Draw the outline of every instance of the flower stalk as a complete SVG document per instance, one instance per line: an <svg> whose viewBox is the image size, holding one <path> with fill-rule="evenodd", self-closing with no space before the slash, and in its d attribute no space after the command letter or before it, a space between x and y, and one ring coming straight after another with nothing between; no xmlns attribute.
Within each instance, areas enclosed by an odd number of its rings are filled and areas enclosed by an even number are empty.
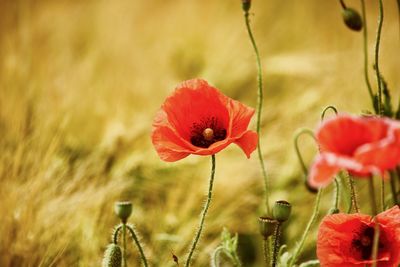
<svg viewBox="0 0 400 267"><path fill-rule="evenodd" d="M253 35L250 24L249 15L249 9L244 9L244 15L246 27L248 34L250 40L256 57L257 71L257 80L258 84L257 97L257 112L256 119L257 117L256 127L256 131L258 135L257 152L263 176L265 189L264 188L266 213L270 215L270 211L269 198L270 192L269 178L266 171L265 165L262 154L261 145L261 117L263 105L263 85L262 68L261 61L258 48Z"/></svg>
<svg viewBox="0 0 400 267"><path fill-rule="evenodd" d="M383 116L382 99L382 84L380 75L379 62L379 53L380 45L381 33L383 24L384 14L383 8L383 4L382 0L378 0L379 8L378 25L376 37L375 52L375 69L377 78L378 86L378 114Z"/></svg>
<svg viewBox="0 0 400 267"><path fill-rule="evenodd" d="M303 248L306 238L310 231L312 226L315 222L317 218L319 211L319 206L323 189L319 189L318 192L314 208L313 213L308 223L300 241L297 246L293 254L293 256L288 265L288 267L292 267L296 262Z"/></svg>
<svg viewBox="0 0 400 267"><path fill-rule="evenodd" d="M214 179L215 173L215 168L216 164L215 155L211 155L211 166L212 164L208 191L207 200L201 214L201 217L198 229L196 234L189 252L188 257L186 261L185 266L186 267L190 266L193 254L199 241L204 226L205 218L211 202Z"/></svg>

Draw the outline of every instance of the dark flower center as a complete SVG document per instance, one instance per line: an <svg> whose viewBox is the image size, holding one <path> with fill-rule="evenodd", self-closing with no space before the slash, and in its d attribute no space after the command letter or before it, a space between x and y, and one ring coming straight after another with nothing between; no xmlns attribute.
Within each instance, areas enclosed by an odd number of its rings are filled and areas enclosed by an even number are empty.
<svg viewBox="0 0 400 267"><path fill-rule="evenodd" d="M219 121L215 117L211 117L204 120L200 121L200 123L193 123L191 130L191 135L190 142L195 146L204 148L208 148L212 144L218 141L224 140L226 137L226 131Z"/></svg>
<svg viewBox="0 0 400 267"><path fill-rule="evenodd" d="M352 241L352 246L359 254L360 255L362 260L370 260L372 256L373 244L374 235L375 231L374 227L370 226L367 227L363 229L362 229L360 233L356 234L355 238ZM378 246L378 250L382 249L384 247L382 243L380 241Z"/></svg>

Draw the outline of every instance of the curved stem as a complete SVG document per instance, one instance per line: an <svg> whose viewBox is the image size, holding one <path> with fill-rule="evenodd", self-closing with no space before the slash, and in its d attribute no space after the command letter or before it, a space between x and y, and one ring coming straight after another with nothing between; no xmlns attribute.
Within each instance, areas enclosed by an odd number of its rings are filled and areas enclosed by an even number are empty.
<svg viewBox="0 0 400 267"><path fill-rule="evenodd" d="M143 264L145 267L148 267L148 263L142 247L136 234L135 234L133 226L127 225L127 228L131 235L131 236L135 243L139 251L140 256Z"/></svg>
<svg viewBox="0 0 400 267"><path fill-rule="evenodd" d="M297 157L301 165L304 174L307 178L308 172L308 168L307 168L300 151L298 143L300 136L304 135L302 134L307 134L310 136L316 141L313 131L307 128L302 128L297 131L296 132L294 136L294 144Z"/></svg>
<svg viewBox="0 0 400 267"><path fill-rule="evenodd" d="M362 13L363 27L363 44L364 64L364 76L368 91L369 94L372 102L373 107L375 108L374 102L374 98L371 84L369 79L368 70L368 41L367 28L367 24L366 9L365 0L361 0Z"/></svg>
<svg viewBox="0 0 400 267"><path fill-rule="evenodd" d="M293 256L289 263L289 267L294 266L292 265L296 263L297 259L301 252L308 234L309 233L312 226L316 220L319 212L319 206L322 193L323 189L319 189L317 195L313 213L308 223L300 241L293 254Z"/></svg>
<svg viewBox="0 0 400 267"><path fill-rule="evenodd" d="M198 230L195 237L190 250L189 253L188 257L185 264L186 267L190 266L191 260L192 257L196 247L201 235L204 225L205 218L211 202L213 185L215 173L215 165L216 167L215 160L215 155L212 155L211 158L212 163L210 180L209 182L209 186L207 200L202 212Z"/></svg>
<svg viewBox="0 0 400 267"><path fill-rule="evenodd" d="M328 105L330 106L325 107L322 113L321 114L321 121L323 121L325 117L326 112L330 109L334 111L332 112L334 112L336 116L338 113L338 111L336 107L332 105Z"/></svg>
<svg viewBox="0 0 400 267"><path fill-rule="evenodd" d="M256 44L255 39L251 30L249 17L249 13L246 11L244 14L246 27L251 43L255 53L257 66L257 73L258 71L257 78L258 83L257 100L257 114L256 131L258 135L257 152L261 168L264 181L265 190L264 195L265 193L265 201L266 213L270 215L269 196L269 178L267 174L262 154L261 147L261 117L263 105L263 86L262 69L260 57L257 45Z"/></svg>
<svg viewBox="0 0 400 267"><path fill-rule="evenodd" d="M272 267L276 267L277 265L277 260L280 244L281 227L281 223L279 221L278 224L276 226L274 236L273 254L272 257Z"/></svg>
<svg viewBox="0 0 400 267"><path fill-rule="evenodd" d="M117 244L118 240L118 236L119 232L122 228L122 224L119 224L115 229L113 233L112 240L114 244Z"/></svg>
<svg viewBox="0 0 400 267"><path fill-rule="evenodd" d="M213 267L217 267L221 266L219 264L219 254L225 249L221 246L218 246L214 251L211 258L211 266Z"/></svg>
<svg viewBox="0 0 400 267"><path fill-rule="evenodd" d="M379 5L379 9L378 26L376 38L375 53L375 69L377 78L378 86L378 114L381 115L383 114L382 101L382 87L380 74L379 65L379 53L381 34L382 28L384 15L383 8L383 4L382 0L378 0Z"/></svg>

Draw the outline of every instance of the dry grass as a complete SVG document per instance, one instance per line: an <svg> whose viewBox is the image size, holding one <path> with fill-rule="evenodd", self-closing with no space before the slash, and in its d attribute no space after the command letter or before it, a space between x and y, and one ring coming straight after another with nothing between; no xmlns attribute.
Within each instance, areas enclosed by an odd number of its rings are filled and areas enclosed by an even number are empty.
<svg viewBox="0 0 400 267"><path fill-rule="evenodd" d="M135 204L132 219L139 231L153 266L173 266L171 251L183 259L194 232L207 184L209 158L192 157L170 164L161 162L152 148L149 136L152 118L161 103L179 81L195 77L203 77L232 97L254 107L256 88L254 58L245 30L239 1L126 1L52 1L6 0L0 2L0 188L0 266L99 266L103 251L109 240L110 229L117 221L112 212L113 201L129 198ZM274 191L272 200L286 198L294 204L293 224L285 231L289 241L299 235L308 218L309 204L313 198L302 186L300 170L293 151L291 137L298 127L315 125L324 106L334 104L342 111L357 112L370 107L362 73L361 35L347 30L341 22L339 4L334 1L254 1L252 21L263 58L266 86L262 144ZM262 213L262 181L255 156L248 161L237 147L231 147L217 155L217 166L215 194L195 266L207 266L210 252L215 248L223 226L240 233L241 252L247 266L260 266L261 258L256 218ZM393 2L387 2L382 47L382 70L392 89L400 88L398 51L399 45L396 8ZM376 5L370 3L370 37L375 35ZM310 160L314 152L311 142L306 141L303 147ZM132 247L131 266L138 266L136 250ZM348 1L350 6L358 7L358 1ZM312 246L306 254L313 258ZM329 204L330 196L326 196L325 209ZM395 100L399 93L394 91Z"/></svg>

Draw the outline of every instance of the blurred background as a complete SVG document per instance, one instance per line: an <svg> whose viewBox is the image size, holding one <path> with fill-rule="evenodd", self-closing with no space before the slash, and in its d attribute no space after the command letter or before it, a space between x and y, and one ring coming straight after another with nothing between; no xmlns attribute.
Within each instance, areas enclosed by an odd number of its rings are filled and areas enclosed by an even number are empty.
<svg viewBox="0 0 400 267"><path fill-rule="evenodd" d="M175 163L165 163L159 159L150 141L151 121L163 101L180 81L196 77L204 78L227 95L255 108L256 101L256 73L255 58L246 32L240 0L218 1L204 0L148 1L0 0L0 266L99 266L106 246L110 241L111 228L119 221L113 213L113 203L118 200L132 200L134 207L130 222L135 224L153 266L174 266L172 252L183 262L196 229L208 182L210 162L208 157L191 156ZM349 31L342 21L339 1L255 1L251 10L251 21L262 58L265 86L264 112L262 118L262 148L273 191L271 201L285 199L293 204L293 215L284 228L284 237L291 251L309 219L315 197L304 188L302 174L293 149L292 135L300 126L313 128L319 123L321 110L332 103L342 112L358 113L371 108L363 75L362 33ZM258 233L258 217L263 214L263 182L255 152L249 161L239 148L233 145L218 154L215 190L202 241L193 266L209 266L210 254L217 247L223 227L239 234L239 252L245 266L262 266L261 238ZM395 107L399 97L400 77L398 9L394 0L385 3L385 18L381 48L381 70L392 90ZM372 64L377 15L377 1L366 1L368 9L370 76L375 89L376 85ZM317 150L309 137L303 137L301 147L307 161L311 161ZM308 239L302 259L315 259L315 230ZM137 251L132 244L129 254L129 266L140 266ZM330 208L332 196L328 189L323 197L322 214ZM346 5L360 10L360 1L349 0ZM359 181L361 195L365 183Z"/></svg>

